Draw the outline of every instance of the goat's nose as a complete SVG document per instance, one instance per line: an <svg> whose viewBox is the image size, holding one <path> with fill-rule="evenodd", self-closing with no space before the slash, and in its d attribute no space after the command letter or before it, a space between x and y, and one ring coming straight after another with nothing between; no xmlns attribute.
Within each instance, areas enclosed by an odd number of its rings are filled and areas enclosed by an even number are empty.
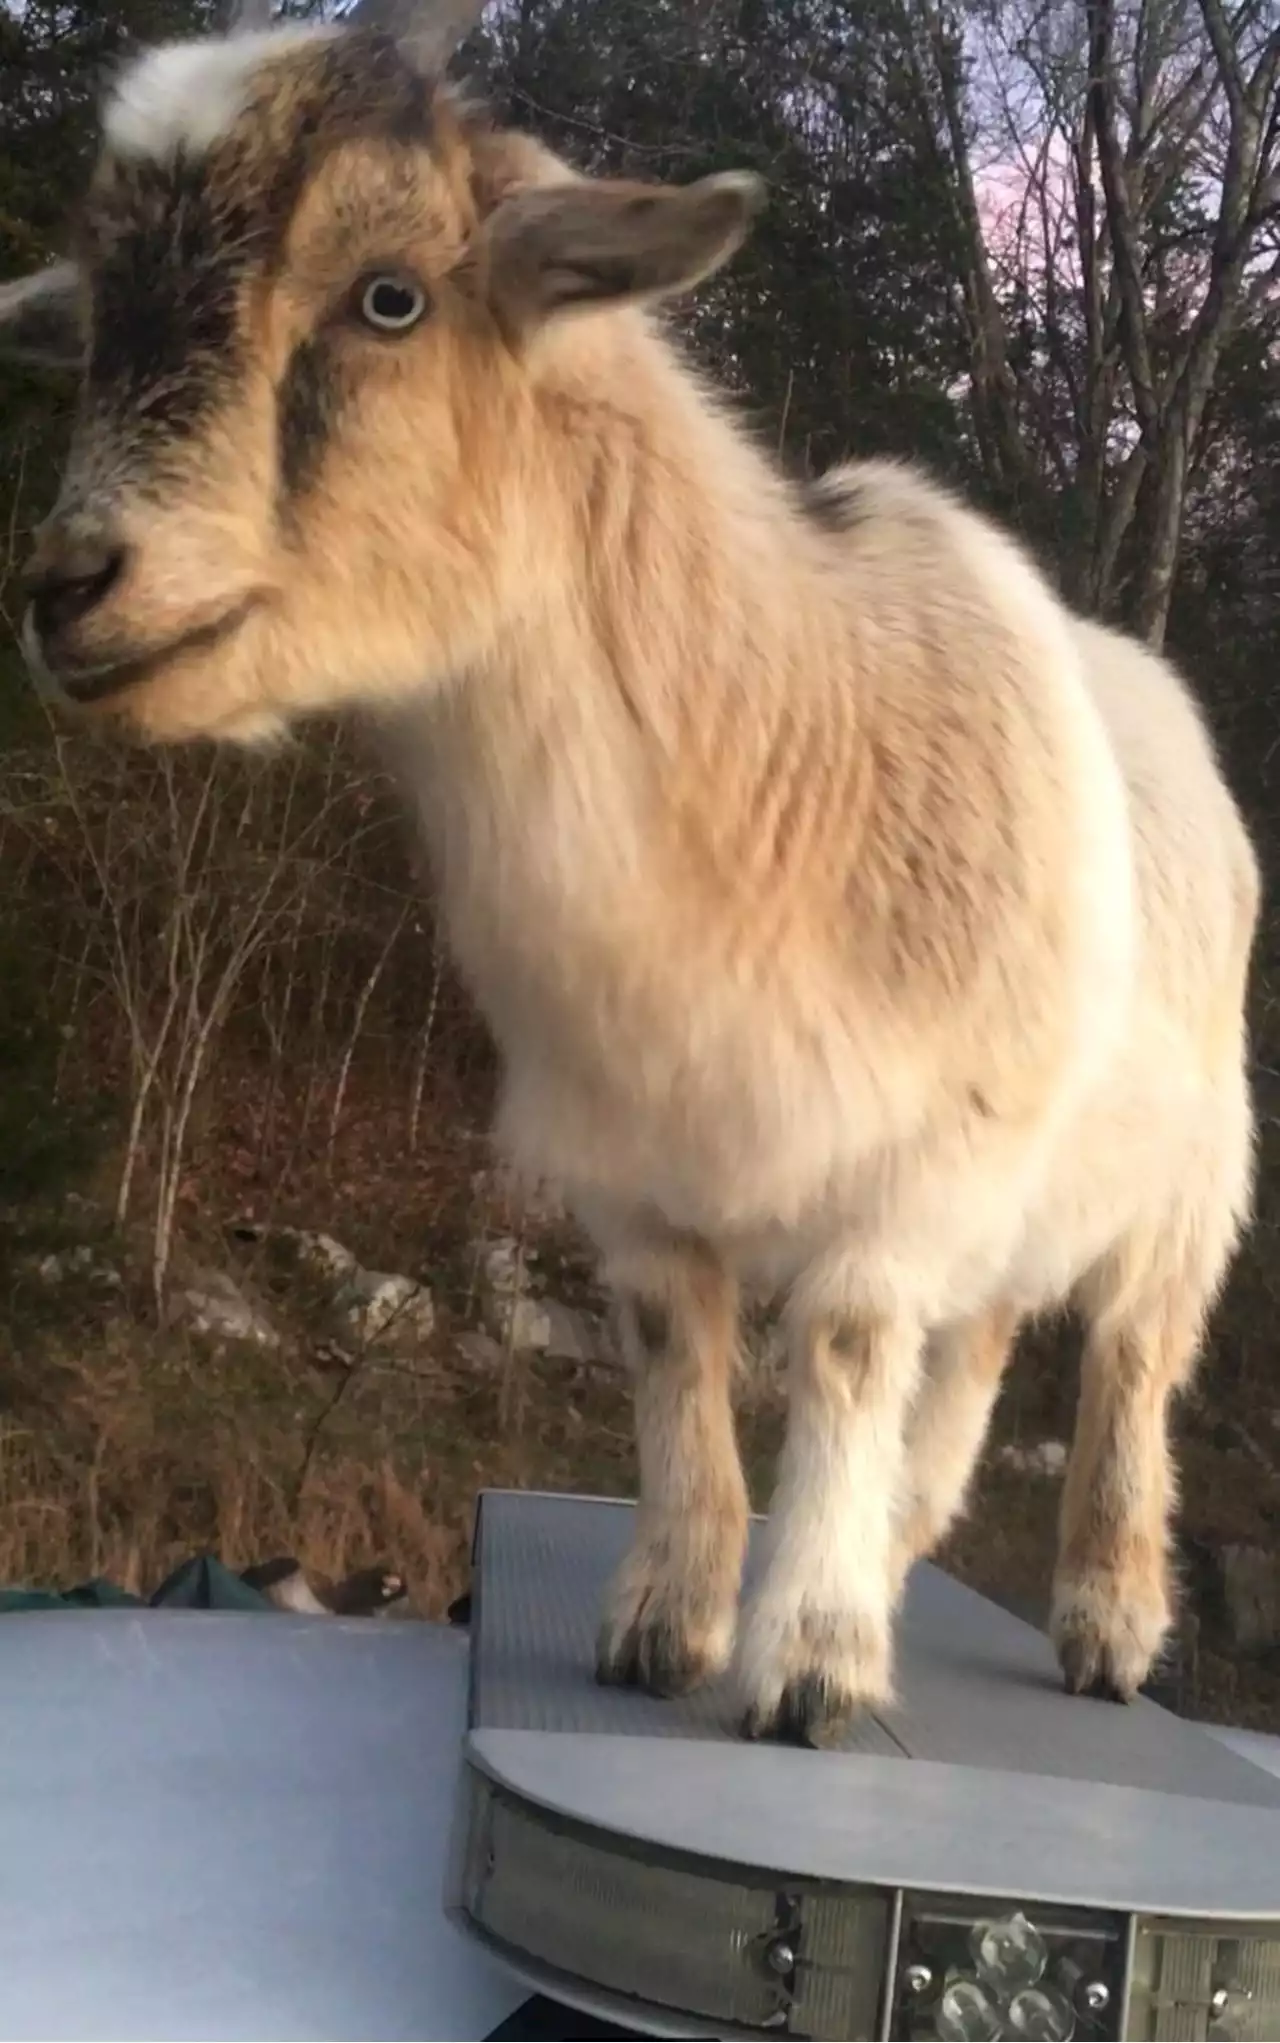
<svg viewBox="0 0 1280 2043"><path fill-rule="evenodd" d="M126 547L109 527L79 520L52 521L42 530L23 576L35 629L42 640L52 640L84 619L107 595L119 580L126 560Z"/></svg>

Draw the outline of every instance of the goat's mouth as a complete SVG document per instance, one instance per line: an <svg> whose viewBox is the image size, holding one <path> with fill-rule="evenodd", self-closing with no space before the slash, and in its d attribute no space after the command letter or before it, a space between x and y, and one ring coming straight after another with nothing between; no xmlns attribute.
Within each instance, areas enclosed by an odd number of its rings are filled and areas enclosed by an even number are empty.
<svg viewBox="0 0 1280 2043"><path fill-rule="evenodd" d="M73 709L103 708L155 677L185 655L215 651L237 633L261 599L256 593L244 597L218 616L198 624L159 645L103 661L83 664L49 661L29 608L24 619L21 638L25 661L40 692Z"/></svg>

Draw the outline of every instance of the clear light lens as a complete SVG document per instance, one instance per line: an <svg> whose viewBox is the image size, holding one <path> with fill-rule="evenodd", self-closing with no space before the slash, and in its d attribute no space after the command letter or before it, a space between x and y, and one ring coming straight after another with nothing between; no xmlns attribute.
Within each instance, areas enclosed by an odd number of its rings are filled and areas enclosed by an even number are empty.
<svg viewBox="0 0 1280 2043"><path fill-rule="evenodd" d="M1002 2026L1001 2009L988 1984L975 1974L952 1971L948 1975L939 1998L934 2024L937 2037L955 2043L989 2043L1000 2036Z"/></svg>
<svg viewBox="0 0 1280 2043"><path fill-rule="evenodd" d="M1043 1976L1048 1958L1046 1943L1026 1915L1019 1911L1004 1919L981 1921L975 1925L970 1937L970 1949L979 1972L1005 1996L1036 1984Z"/></svg>
<svg viewBox="0 0 1280 2043"><path fill-rule="evenodd" d="M460 1899L461 1911L484 1934L565 1978L714 2024L815 2036L852 2037L878 2034L890 1925L890 1895L783 1878L747 1868L648 1852L620 1837L562 1822L473 1774Z"/></svg>
<svg viewBox="0 0 1280 2043"><path fill-rule="evenodd" d="M1036 2043L1070 2043L1075 2031L1075 2012L1069 2000L1053 1984L1043 1983L1020 1989L1008 2003L1005 2034L1015 2038L1036 2039Z"/></svg>
<svg viewBox="0 0 1280 2043"><path fill-rule="evenodd" d="M1031 1915L1013 1899L980 1901L956 1896L904 1894L889 2030L892 2038L959 2037L1043 2039L1043 2043L1115 2043L1122 2004L1129 1919L1118 1914L1044 1904Z"/></svg>
<svg viewBox="0 0 1280 2043"><path fill-rule="evenodd" d="M1168 2043L1269 2043L1280 2035L1280 1921L1265 1927L1255 1924L1206 1924L1198 1926L1175 1920L1147 1919L1137 1924L1126 2036L1142 2043L1150 2039L1168 2039Z"/></svg>

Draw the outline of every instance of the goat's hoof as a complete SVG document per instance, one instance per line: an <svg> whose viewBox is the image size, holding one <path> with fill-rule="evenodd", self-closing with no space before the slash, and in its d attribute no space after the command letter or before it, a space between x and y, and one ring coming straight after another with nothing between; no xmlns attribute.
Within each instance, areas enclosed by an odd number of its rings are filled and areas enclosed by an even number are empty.
<svg viewBox="0 0 1280 2043"><path fill-rule="evenodd" d="M1123 1705L1133 1701L1145 1677L1145 1672L1136 1680L1124 1677L1113 1664L1108 1649L1095 1638L1069 1636L1059 1639L1057 1650L1064 1686L1069 1694Z"/></svg>
<svg viewBox="0 0 1280 2043"><path fill-rule="evenodd" d="M723 1673L730 1662L736 1630L741 1541L736 1536L704 1541L695 1555L667 1539L642 1540L628 1554L611 1586L597 1643L596 1673L602 1685L635 1687L661 1697L680 1697Z"/></svg>
<svg viewBox="0 0 1280 2043"><path fill-rule="evenodd" d="M815 1749L830 1749L844 1744L864 1706L852 1692L822 1673L811 1672L789 1681L774 1706L751 1705L741 1720L741 1736L754 1740L765 1739Z"/></svg>
<svg viewBox="0 0 1280 2043"><path fill-rule="evenodd" d="M738 1685L745 1704L739 1725L743 1736L754 1739L766 1738L817 1749L844 1744L860 1715L886 1704L891 1698L891 1640L888 1626L862 1611L787 1610L760 1604L748 1619L741 1644Z"/></svg>
<svg viewBox="0 0 1280 2043"><path fill-rule="evenodd" d="M606 1622L597 1643L596 1678L601 1685L634 1687L666 1699L686 1695L724 1671L731 1653L731 1639L705 1629L697 1636L672 1612L646 1610L622 1628Z"/></svg>
<svg viewBox="0 0 1280 2043"><path fill-rule="evenodd" d="M1089 1584L1060 1589L1056 1595L1051 1630L1065 1687L1071 1694L1123 1704L1134 1701L1159 1657L1168 1627L1168 1612L1162 1598L1126 1594L1111 1585Z"/></svg>

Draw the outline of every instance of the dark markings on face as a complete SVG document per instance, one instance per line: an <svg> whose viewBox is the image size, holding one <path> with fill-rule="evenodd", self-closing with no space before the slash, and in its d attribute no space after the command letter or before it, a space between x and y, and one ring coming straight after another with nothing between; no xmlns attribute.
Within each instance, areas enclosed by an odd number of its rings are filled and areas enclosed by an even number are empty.
<svg viewBox="0 0 1280 2043"><path fill-rule="evenodd" d="M341 407L339 375L333 351L321 335L311 336L295 350L278 397L278 452L281 488L287 498L304 492L316 475Z"/></svg>
<svg viewBox="0 0 1280 2043"><path fill-rule="evenodd" d="M837 536L848 534L866 517L866 511L861 492L855 480L838 474L828 474L801 481L797 486L798 499L804 515L824 532Z"/></svg>
<svg viewBox="0 0 1280 2043"><path fill-rule="evenodd" d="M394 39L376 32L352 32L335 41L317 44L300 64L288 112L289 146L271 153L269 142L256 154L249 136L235 138L234 175L258 186L272 255L278 256L303 189L328 153L344 144L368 139L412 148L430 146L433 130L433 83L409 66Z"/></svg>
<svg viewBox="0 0 1280 2043"><path fill-rule="evenodd" d="M251 105L236 133L204 154L156 162L111 160L85 208L86 249L94 282L93 335L83 400L87 415L126 431L132 457L192 436L234 388L245 358L244 318L247 287L278 266L301 194L328 152L344 143L367 138L420 147L431 142L433 83L413 70L389 36L355 32L305 51L256 107ZM306 346L294 358L281 393L280 447L295 489L313 468L335 406L319 346Z"/></svg>
<svg viewBox="0 0 1280 2043"><path fill-rule="evenodd" d="M128 414L131 424L180 438L194 428L239 365L238 309L241 287L259 241L251 211L233 192L220 190L204 162L180 159L168 165L140 163L117 175L109 203L122 231L106 230L94 271L93 334L85 394L92 411Z"/></svg>

